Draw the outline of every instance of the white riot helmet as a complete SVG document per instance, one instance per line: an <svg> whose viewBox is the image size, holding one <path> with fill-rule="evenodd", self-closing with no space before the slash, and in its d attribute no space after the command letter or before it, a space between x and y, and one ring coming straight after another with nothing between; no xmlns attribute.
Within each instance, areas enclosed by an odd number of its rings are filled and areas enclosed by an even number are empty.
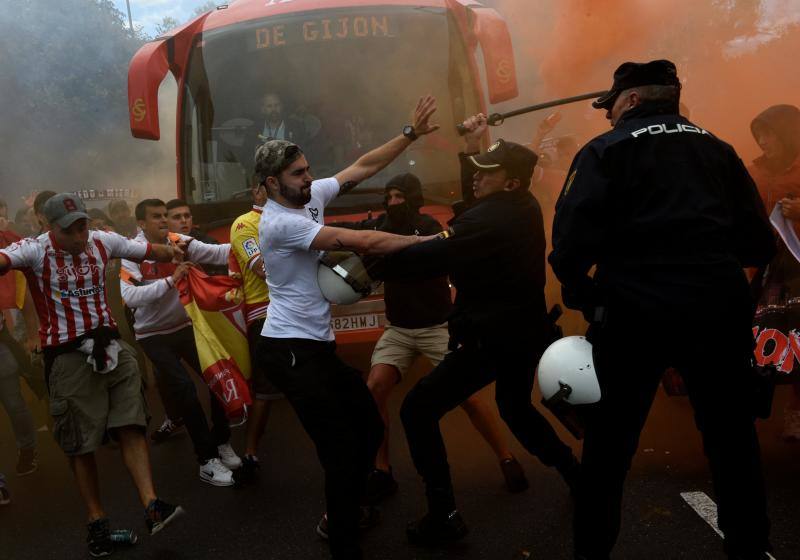
<svg viewBox="0 0 800 560"><path fill-rule="evenodd" d="M370 277L359 255L345 251L329 251L321 255L318 270L318 283L323 296L330 302L336 304L353 304L370 294L373 289L374 282Z"/></svg>
<svg viewBox="0 0 800 560"><path fill-rule="evenodd" d="M549 346L541 357L538 367L538 382L544 399L547 403L554 404L563 401L572 405L592 404L598 402L602 396L594 365L591 343L582 336L569 336L556 341Z"/></svg>

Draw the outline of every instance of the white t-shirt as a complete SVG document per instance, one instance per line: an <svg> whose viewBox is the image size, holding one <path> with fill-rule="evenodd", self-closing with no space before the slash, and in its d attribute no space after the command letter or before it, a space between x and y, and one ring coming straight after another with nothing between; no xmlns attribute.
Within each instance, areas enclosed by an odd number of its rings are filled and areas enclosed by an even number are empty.
<svg viewBox="0 0 800 560"><path fill-rule="evenodd" d="M287 208L270 199L265 205L259 225L259 244L266 272L270 298L266 321L261 334L268 337L281 338L298 338L328 341L335 339L330 324L330 304L321 293L317 279L319 251L310 250L310 244L324 225L324 209L339 193L339 184L335 177L313 181L311 188L311 200L301 209Z"/></svg>

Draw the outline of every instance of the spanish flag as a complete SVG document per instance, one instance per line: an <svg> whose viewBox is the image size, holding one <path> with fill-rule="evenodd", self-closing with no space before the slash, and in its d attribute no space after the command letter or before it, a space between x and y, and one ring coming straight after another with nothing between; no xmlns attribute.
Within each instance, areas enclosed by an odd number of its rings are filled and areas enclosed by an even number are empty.
<svg viewBox="0 0 800 560"><path fill-rule="evenodd" d="M232 276L209 276L197 268L191 268L188 274L178 285L181 301L193 323L193 329L203 377L209 387L223 405L229 418L240 419L246 416L246 406L253 404L247 381L251 374L250 352L247 337L244 300L240 281Z"/></svg>

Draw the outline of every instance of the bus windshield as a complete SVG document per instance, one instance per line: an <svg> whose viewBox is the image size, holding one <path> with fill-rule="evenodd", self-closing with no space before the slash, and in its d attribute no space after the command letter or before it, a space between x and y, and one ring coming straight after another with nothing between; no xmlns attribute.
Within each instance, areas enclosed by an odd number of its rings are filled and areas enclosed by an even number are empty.
<svg viewBox="0 0 800 560"><path fill-rule="evenodd" d="M359 156L399 134L404 124L410 124L418 96L430 93L438 99L438 110L433 120L442 130L417 142L386 169L331 205L331 214L374 207L385 180L398 173L413 172L421 178L427 203L448 203L458 196L458 170L456 156L461 144L454 130L455 124L480 108L476 80L470 75L466 52L457 28L442 8L378 8L368 9L309 12L242 23L199 35L192 51L182 94L180 145L184 197L196 206L250 199L255 149L268 138L294 140L305 152L316 178L331 176L356 160Z"/></svg>

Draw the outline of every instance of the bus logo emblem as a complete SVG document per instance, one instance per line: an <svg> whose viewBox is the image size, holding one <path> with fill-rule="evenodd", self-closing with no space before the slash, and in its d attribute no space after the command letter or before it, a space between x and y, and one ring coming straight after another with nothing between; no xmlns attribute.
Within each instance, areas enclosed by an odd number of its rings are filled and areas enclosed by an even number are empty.
<svg viewBox="0 0 800 560"><path fill-rule="evenodd" d="M143 121L147 113L145 103L141 97L135 100L131 111L135 121L139 122Z"/></svg>

